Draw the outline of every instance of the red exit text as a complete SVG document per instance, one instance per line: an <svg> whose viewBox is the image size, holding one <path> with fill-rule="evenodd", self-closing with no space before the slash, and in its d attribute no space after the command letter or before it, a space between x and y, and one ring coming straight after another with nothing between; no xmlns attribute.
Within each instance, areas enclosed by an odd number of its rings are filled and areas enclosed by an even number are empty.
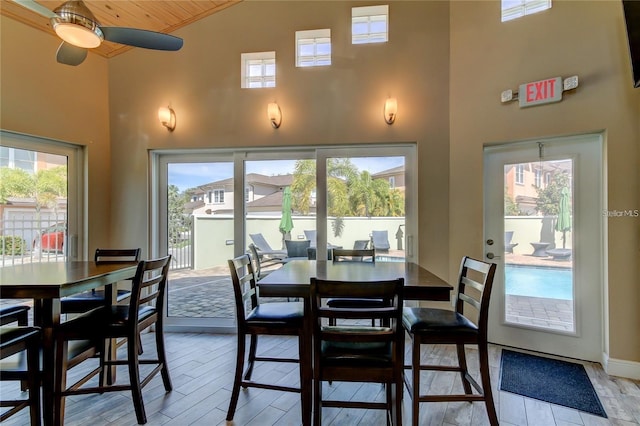
<svg viewBox="0 0 640 426"><path fill-rule="evenodd" d="M557 77L555 78L547 79L524 84L519 86L519 101L520 107L524 107L562 101L563 82L561 77Z"/></svg>

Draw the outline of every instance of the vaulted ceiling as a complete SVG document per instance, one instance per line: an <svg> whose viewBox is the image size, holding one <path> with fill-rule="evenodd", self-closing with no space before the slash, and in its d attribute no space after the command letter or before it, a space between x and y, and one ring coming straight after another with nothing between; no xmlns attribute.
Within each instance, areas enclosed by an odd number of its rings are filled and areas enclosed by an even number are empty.
<svg viewBox="0 0 640 426"><path fill-rule="evenodd" d="M153 0L132 1L114 0L110 1L90 0L83 1L95 16L102 26L111 26L135 28L165 33L169 33L219 11L236 4L242 0L185 0L173 1ZM11 18L57 37L48 19L30 10L23 7L11 0L0 0L0 14ZM91 51L108 58L131 49L131 47L116 43L105 41L99 46ZM64 1L37 0L38 3L51 10L57 8Z"/></svg>

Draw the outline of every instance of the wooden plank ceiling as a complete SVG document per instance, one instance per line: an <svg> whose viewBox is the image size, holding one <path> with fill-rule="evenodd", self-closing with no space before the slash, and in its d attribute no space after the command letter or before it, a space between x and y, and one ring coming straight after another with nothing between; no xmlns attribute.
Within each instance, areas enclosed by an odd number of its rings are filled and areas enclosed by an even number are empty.
<svg viewBox="0 0 640 426"><path fill-rule="evenodd" d="M187 0L171 1L153 0L132 1L114 0L110 1L90 0L83 1L96 17L102 27L112 26L136 28L165 33L169 33L196 21L240 2L242 0ZM57 37L48 19L10 0L0 0L0 13L8 17ZM133 48L121 44L105 41L99 46L91 51L108 58ZM63 3L63 1L39 0L37 2L49 9L53 10Z"/></svg>

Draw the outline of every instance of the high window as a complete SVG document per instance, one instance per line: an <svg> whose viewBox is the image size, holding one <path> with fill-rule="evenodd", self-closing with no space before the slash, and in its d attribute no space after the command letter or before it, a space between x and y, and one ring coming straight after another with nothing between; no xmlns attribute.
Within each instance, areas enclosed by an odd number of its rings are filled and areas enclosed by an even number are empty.
<svg viewBox="0 0 640 426"><path fill-rule="evenodd" d="M296 67L304 67L327 66L331 65L331 38L330 29L320 29L318 30L296 31Z"/></svg>
<svg viewBox="0 0 640 426"><path fill-rule="evenodd" d="M245 53L241 54L241 88L253 88L276 87L276 60L274 51L267 52Z"/></svg>
<svg viewBox="0 0 640 426"><path fill-rule="evenodd" d="M502 0L501 15L501 21L504 22L546 10L551 8L551 0Z"/></svg>
<svg viewBox="0 0 640 426"><path fill-rule="evenodd" d="M356 7L352 8L352 44L356 44L379 43L388 41L388 5L380 5L376 6Z"/></svg>

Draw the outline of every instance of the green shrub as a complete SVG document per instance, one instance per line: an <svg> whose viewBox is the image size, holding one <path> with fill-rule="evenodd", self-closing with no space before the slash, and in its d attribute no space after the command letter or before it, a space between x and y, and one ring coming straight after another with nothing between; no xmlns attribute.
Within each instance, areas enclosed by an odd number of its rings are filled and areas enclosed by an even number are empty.
<svg viewBox="0 0 640 426"><path fill-rule="evenodd" d="M24 239L18 236L8 235L10 236L0 236L0 255L23 255L26 250L26 243Z"/></svg>

